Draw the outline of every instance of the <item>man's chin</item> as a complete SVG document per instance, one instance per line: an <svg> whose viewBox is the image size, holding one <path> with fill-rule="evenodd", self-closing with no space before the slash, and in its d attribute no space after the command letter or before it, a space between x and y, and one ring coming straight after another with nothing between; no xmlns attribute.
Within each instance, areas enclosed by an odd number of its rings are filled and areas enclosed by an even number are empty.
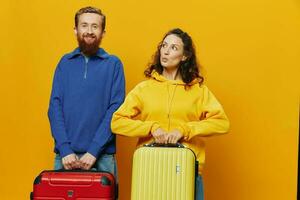
<svg viewBox="0 0 300 200"><path fill-rule="evenodd" d="M95 55L97 52L98 51L101 40L97 40L97 38L81 38L83 39L78 39L78 43L81 50L85 55L90 56Z"/></svg>

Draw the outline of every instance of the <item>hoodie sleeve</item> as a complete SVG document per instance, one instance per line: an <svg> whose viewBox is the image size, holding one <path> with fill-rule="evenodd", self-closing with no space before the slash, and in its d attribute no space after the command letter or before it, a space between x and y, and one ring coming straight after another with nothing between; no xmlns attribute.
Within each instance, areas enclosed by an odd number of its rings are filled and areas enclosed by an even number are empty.
<svg viewBox="0 0 300 200"><path fill-rule="evenodd" d="M131 137L146 137L152 132L159 128L159 124L157 122L153 121L142 121L140 115L141 111L143 108L143 104L140 97L142 92L138 84L127 96L124 102L121 106L114 114L112 118L111 126L112 130L115 134L118 134Z"/></svg>
<svg viewBox="0 0 300 200"><path fill-rule="evenodd" d="M221 105L213 94L209 90L206 86L203 86L203 98L197 102L197 109L199 109L199 121L193 121L185 123L181 126L184 137L185 140L189 140L196 136L209 136L223 134L227 133L229 129L229 121Z"/></svg>
<svg viewBox="0 0 300 200"><path fill-rule="evenodd" d="M58 148L60 155L63 157L67 155L72 154L73 152L70 146L70 141L67 136L65 125L65 121L63 113L63 109L62 105L63 105L62 72L60 68L60 64L59 63L55 71L52 88L49 107L48 112L48 116L50 123L52 135L54 139L56 144L56 148Z"/></svg>

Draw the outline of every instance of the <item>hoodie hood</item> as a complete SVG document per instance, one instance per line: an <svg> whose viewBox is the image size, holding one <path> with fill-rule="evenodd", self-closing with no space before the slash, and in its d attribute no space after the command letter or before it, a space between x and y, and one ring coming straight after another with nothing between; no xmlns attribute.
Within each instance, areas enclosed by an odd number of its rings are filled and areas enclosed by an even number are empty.
<svg viewBox="0 0 300 200"><path fill-rule="evenodd" d="M185 83L181 80L170 80L166 78L162 75L160 74L155 70L153 70L151 74L151 78L157 81L162 82L171 82L169 83L179 85L184 85L185 87L186 83ZM187 85L191 86L195 84L197 84L201 81L197 78L196 78Z"/></svg>

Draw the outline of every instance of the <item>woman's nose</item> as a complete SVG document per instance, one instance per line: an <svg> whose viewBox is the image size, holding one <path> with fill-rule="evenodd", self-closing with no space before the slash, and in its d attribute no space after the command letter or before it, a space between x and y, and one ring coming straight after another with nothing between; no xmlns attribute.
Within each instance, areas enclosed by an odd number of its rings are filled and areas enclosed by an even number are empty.
<svg viewBox="0 0 300 200"><path fill-rule="evenodd" d="M164 51L165 56L166 55L169 55L169 48L166 48Z"/></svg>

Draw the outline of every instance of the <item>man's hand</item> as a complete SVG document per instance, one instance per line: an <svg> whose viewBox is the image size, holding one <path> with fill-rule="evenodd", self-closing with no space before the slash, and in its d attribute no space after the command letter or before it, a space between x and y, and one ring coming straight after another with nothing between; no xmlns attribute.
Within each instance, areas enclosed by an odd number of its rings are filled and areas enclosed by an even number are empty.
<svg viewBox="0 0 300 200"><path fill-rule="evenodd" d="M153 136L156 143L167 143L167 135L166 131L165 131L161 128L159 128L155 130L152 134L152 136Z"/></svg>
<svg viewBox="0 0 300 200"><path fill-rule="evenodd" d="M87 153L84 154L80 159L80 168L86 170L92 169L90 168L93 166L96 161L96 157L95 157L91 154L87 152Z"/></svg>
<svg viewBox="0 0 300 200"><path fill-rule="evenodd" d="M174 144L178 142L183 136L183 135L179 130L175 129L170 132L169 133L167 136L167 141L168 143L172 143Z"/></svg>
<svg viewBox="0 0 300 200"><path fill-rule="evenodd" d="M64 169L68 170L75 169L80 167L78 162L78 158L76 154L72 153L73 154L70 154L62 158L62 163L64 167Z"/></svg>

